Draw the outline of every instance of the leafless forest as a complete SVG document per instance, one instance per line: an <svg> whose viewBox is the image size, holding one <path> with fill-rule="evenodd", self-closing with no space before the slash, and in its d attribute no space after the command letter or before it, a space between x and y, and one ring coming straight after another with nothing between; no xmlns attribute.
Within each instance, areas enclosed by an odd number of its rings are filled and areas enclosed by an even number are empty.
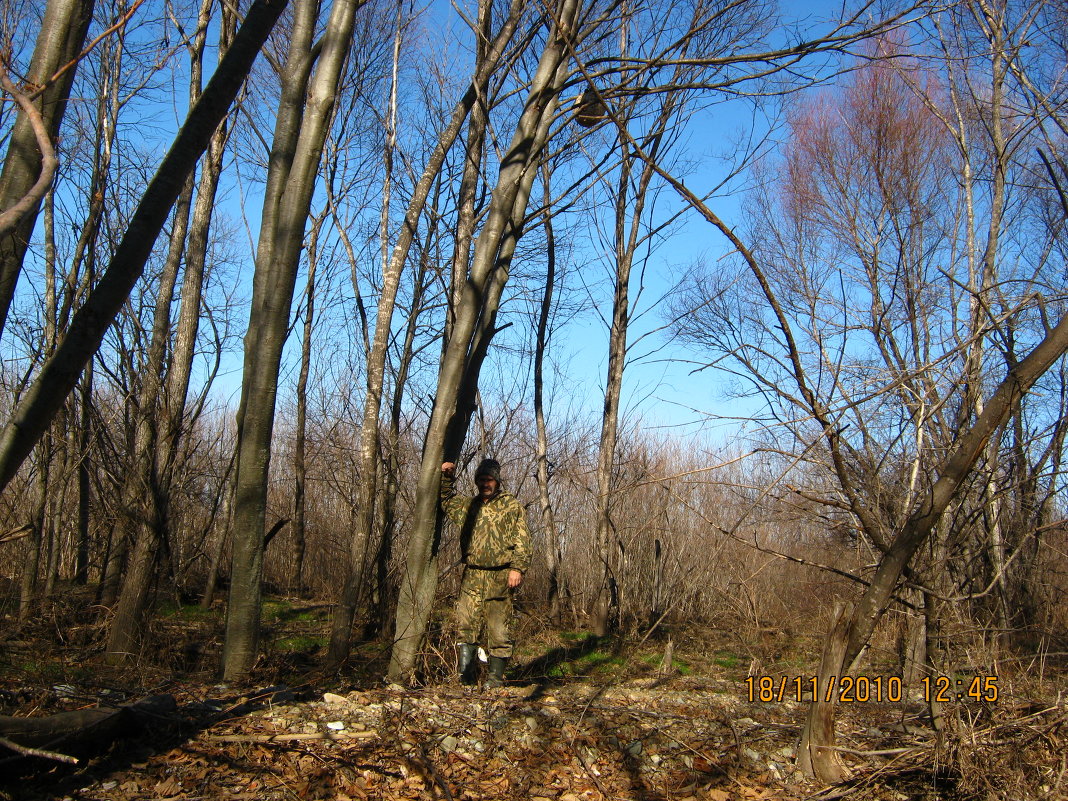
<svg viewBox="0 0 1068 801"><path fill-rule="evenodd" d="M352 678L369 644L377 648L376 676L408 689L437 684L452 669L449 608L458 586L458 544L436 508L441 461L501 460L507 487L526 504L537 556L520 595L520 633L532 643L552 632L589 632L606 642L671 648L705 630L752 677L783 673L782 659L823 687L833 676L900 677L907 695L949 676L967 697L973 678L997 677L971 694L984 714L962 712L956 697L925 697L925 717L951 771L978 769L981 734L1013 741L996 726L1026 719L1040 742L1064 744L1068 635L1068 511L1064 469L1068 415L1068 12L1062 2L999 0L805 4L767 0L490 0L422 5L382 0L0 0L0 610L3 641L24 641L43 620L102 670L167 669L253 683L279 648L263 625L265 597L327 609L307 650L321 676ZM842 705L817 697L805 707L795 764L810 780L832 785L850 776L835 743ZM687 425L652 425L648 369L661 359L719 389L690 392ZM214 638L175 653L158 621L193 606L220 615ZM1068 791L1063 754L1017 795L1055 798ZM14 650L0 645L0 671L10 679L25 671Z"/></svg>

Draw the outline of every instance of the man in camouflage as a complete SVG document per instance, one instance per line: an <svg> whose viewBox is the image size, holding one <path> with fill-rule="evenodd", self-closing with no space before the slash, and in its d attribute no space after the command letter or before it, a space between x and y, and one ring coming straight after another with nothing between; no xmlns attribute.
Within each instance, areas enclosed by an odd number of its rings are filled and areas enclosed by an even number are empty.
<svg viewBox="0 0 1068 801"><path fill-rule="evenodd" d="M473 685L476 668L475 655L483 620L486 624L489 659L488 687L500 687L503 683L505 669L513 651L511 627L513 591L520 586L531 561L530 538L523 507L515 497L502 489L500 464L494 459L484 459L474 473L478 494L473 497L458 496L455 489L454 463L446 462L442 465L441 504L446 515L460 530L461 553L464 570L456 613L459 637L458 665L461 681Z"/></svg>

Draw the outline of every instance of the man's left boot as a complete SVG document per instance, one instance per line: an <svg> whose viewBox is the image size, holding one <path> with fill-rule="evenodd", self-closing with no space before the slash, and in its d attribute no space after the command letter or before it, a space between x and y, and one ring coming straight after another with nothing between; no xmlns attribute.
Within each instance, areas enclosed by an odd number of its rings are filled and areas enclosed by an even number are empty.
<svg viewBox="0 0 1068 801"><path fill-rule="evenodd" d="M502 657L490 656L488 662L488 677L485 683L486 688L498 688L504 686L504 675L509 659Z"/></svg>

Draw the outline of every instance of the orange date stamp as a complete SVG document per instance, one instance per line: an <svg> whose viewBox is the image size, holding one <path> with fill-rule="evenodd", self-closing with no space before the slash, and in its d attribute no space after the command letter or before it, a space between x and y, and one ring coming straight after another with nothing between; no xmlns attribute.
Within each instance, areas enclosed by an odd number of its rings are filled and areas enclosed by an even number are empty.
<svg viewBox="0 0 1068 801"><path fill-rule="evenodd" d="M745 680L749 702L776 703L787 701L801 702L820 700L829 703L859 703L900 702L906 697L900 676L832 676L821 682L817 676L749 676ZM924 701L941 703L973 701L997 702L999 693L996 676L952 677L939 675L922 677L918 689L922 691Z"/></svg>

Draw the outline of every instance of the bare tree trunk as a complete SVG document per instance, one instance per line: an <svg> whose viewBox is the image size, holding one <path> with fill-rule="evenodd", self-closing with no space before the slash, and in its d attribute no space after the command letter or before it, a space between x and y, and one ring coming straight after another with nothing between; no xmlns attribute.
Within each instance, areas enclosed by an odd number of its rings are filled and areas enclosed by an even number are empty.
<svg viewBox="0 0 1068 801"><path fill-rule="evenodd" d="M77 472L77 501L76 534L77 562L75 573L75 583L83 584L87 583L88 560L90 538L91 472L90 454L92 434L91 430L92 418L91 414L94 380L93 361L89 362L83 374L79 391L77 441L75 447L78 455Z"/></svg>
<svg viewBox="0 0 1068 801"><path fill-rule="evenodd" d="M542 169L543 191L543 226L545 231L547 268L544 288L537 321L533 371L534 408L536 428L536 470L542 526L545 539L545 555L548 577L547 601L550 621L557 621L559 617L559 541L549 489L550 469L548 454L548 440L544 407L544 360L549 338L549 322L552 311L556 274L556 245L552 222L551 201L551 170L546 162Z"/></svg>
<svg viewBox="0 0 1068 801"><path fill-rule="evenodd" d="M26 550L19 584L19 607L18 618L20 622L27 620L33 611L38 579L48 504L49 476L52 453L51 436L46 435L37 447L38 457L37 472L35 484L36 494L33 517L29 524L30 533L26 540Z"/></svg>
<svg viewBox="0 0 1068 801"><path fill-rule="evenodd" d="M459 134L468 115L515 30L520 15L515 9L502 26L490 49L491 55L482 63L476 65L476 73L471 85L454 108L448 125L442 133L413 193L395 246L383 275L383 284L376 315L375 330L367 365L367 387L361 431L358 469L358 514L342 593L333 616L327 663L337 667L348 655L362 556L369 547L374 516L381 405L389 338L401 274L417 230L417 224L446 157Z"/></svg>
<svg viewBox="0 0 1068 801"><path fill-rule="evenodd" d="M580 0L563 0L558 9L559 27L553 26L511 143L502 160L497 183L490 200L485 223L477 241L468 279L456 310L454 325L439 371L438 385L420 468L412 533L401 583L389 676L397 682L410 677L429 617L437 581L437 553L440 524L438 501L441 462L448 449L460 450L472 409L463 402L463 395L473 396L482 362L495 330L496 313L507 278L510 259L521 231L538 158L548 138L549 125L558 103L569 52L564 39L573 37Z"/></svg>
<svg viewBox="0 0 1068 801"><path fill-rule="evenodd" d="M835 605L831 628L825 640L824 650L817 676L816 690L804 728L798 753L798 767L804 772L827 784L836 784L849 775L835 748L834 712L837 703L839 683L843 675L841 668L846 646L847 627L851 605L838 601Z"/></svg>
<svg viewBox="0 0 1068 801"><path fill-rule="evenodd" d="M127 537L135 543L129 569L125 575L108 638L109 661L122 661L135 653L138 634L156 572L159 549L166 544L169 483L166 478L177 447L177 432L181 423L169 417L165 391L171 379L170 370L177 370L179 386L170 389L184 398L192 355L187 339L196 335L186 329L190 309L198 311L207 237L212 204L198 198L195 224L202 227L192 244L200 250L186 248L193 208L194 180L191 174L177 202L170 237L170 244L160 282L141 390L132 415L136 427L131 467L122 492ZM190 104L194 104L201 95L203 57L213 4L209 1L201 3L196 34L190 44ZM221 160L220 132L225 137L225 125L220 125L209 141L209 150L200 184L213 202ZM168 362L167 355L171 345L172 307L182 261L188 265L182 286L183 306L179 329L184 350ZM232 13L221 25L221 49L224 54L234 22Z"/></svg>
<svg viewBox="0 0 1068 801"><path fill-rule="evenodd" d="M226 540L232 528L234 487L232 477L228 477L223 488L223 507L221 516L222 526L216 525L216 539L210 560L204 587L200 604L201 608L210 609L214 602L218 578L222 563ZM229 476L233 463L233 458L227 472Z"/></svg>
<svg viewBox="0 0 1068 801"><path fill-rule="evenodd" d="M634 249L628 246L626 226L630 194L630 183L633 158L625 154L621 164L615 203L615 278L605 391L596 474L596 540L602 577L592 604L591 627L594 634L600 638L613 630L618 609L614 607L618 596L613 590L615 576L612 566L613 536L615 529L611 514L614 487L612 482L618 433L619 407L627 348L627 331L630 317L629 286ZM637 223L644 203L645 193L634 195L635 211L631 219L632 233L636 235Z"/></svg>
<svg viewBox="0 0 1068 801"><path fill-rule="evenodd" d="M194 202L184 254L185 265L180 293L180 308L165 383L163 423L159 440L159 453L157 457L161 497L169 498L170 482L181 434L185 429L186 403L197 340L212 219L229 131L225 117L217 127L209 140L206 154L201 161L201 173ZM233 5L222 3L218 52L220 58L226 54L233 43L237 27L237 15ZM201 97L203 54L201 47L194 54L191 66L191 104ZM214 0L202 0L200 12L200 27L207 27Z"/></svg>
<svg viewBox="0 0 1068 801"><path fill-rule="evenodd" d="M308 244L309 264L305 294L306 302L301 347L301 360L295 392L296 396L296 413L292 472L294 477L292 513L293 549L293 559L289 581L290 590L298 595L302 594L306 536L305 504L306 470L307 387L310 370L312 342L314 325L316 287L315 282L318 262L317 245L319 233L323 218L319 217L313 225Z"/></svg>
<svg viewBox="0 0 1068 801"><path fill-rule="evenodd" d="M381 537L374 561L375 577L373 600L365 633L366 638L376 638L387 626L393 594L389 574L389 566L393 549L393 540L397 525L397 499L400 488L401 454L401 429L404 393L414 356L414 345L426 292L429 287L428 270L428 258L424 257L415 278L415 288L410 312L395 374L383 468L381 512ZM436 236L436 225L431 225L427 235L428 243ZM436 207L432 219L437 220Z"/></svg>
<svg viewBox="0 0 1068 801"><path fill-rule="evenodd" d="M614 551L622 550L612 518L613 481L619 422L619 407L628 346L627 339L631 312L629 294L631 273L639 246L645 238L640 232L650 184L655 171L650 162L644 162L636 185L632 185L632 174L636 158L629 153L626 142L621 138L619 144L622 155L614 199L614 241L615 278L604 401L596 477L596 538L602 578L592 604L591 627L595 635L604 636L616 627L619 615L617 573L612 564ZM643 138L643 149L654 159L677 105L672 96L668 95L649 134Z"/></svg>
<svg viewBox="0 0 1068 801"><path fill-rule="evenodd" d="M134 543L130 564L124 574L121 588L110 626L107 645L107 660L113 664L135 656L138 636L155 574L163 520L161 510L157 464L158 420L157 414L164 376L166 351L170 338L171 308L183 251L192 201L193 181L191 176L179 199L175 212L169 249L160 280L142 383L132 414L134 432L131 462L121 491L120 536Z"/></svg>
<svg viewBox="0 0 1068 801"><path fill-rule="evenodd" d="M26 80L30 85L43 86L64 66L75 60L82 47L93 15L94 0L48 0ZM27 194L37 181L40 173L42 156L27 114L21 111L11 132L0 182L0 209L8 209ZM36 223L39 205L35 203L30 212L24 215L11 233L0 238L0 334L4 327L30 237ZM39 102L41 119L52 142L56 140L75 73L75 67L71 67L62 77L48 85Z"/></svg>
<svg viewBox="0 0 1068 801"><path fill-rule="evenodd" d="M314 44L317 2L302 0L296 6L294 29L285 69L256 259L252 304L245 344L245 362L238 422L238 452L235 487L232 570L223 659L224 678L231 679L244 675L252 668L258 652L265 513L278 376L302 245L323 146L332 117L337 89L354 32L355 14L363 0L335 0L317 57Z"/></svg>

